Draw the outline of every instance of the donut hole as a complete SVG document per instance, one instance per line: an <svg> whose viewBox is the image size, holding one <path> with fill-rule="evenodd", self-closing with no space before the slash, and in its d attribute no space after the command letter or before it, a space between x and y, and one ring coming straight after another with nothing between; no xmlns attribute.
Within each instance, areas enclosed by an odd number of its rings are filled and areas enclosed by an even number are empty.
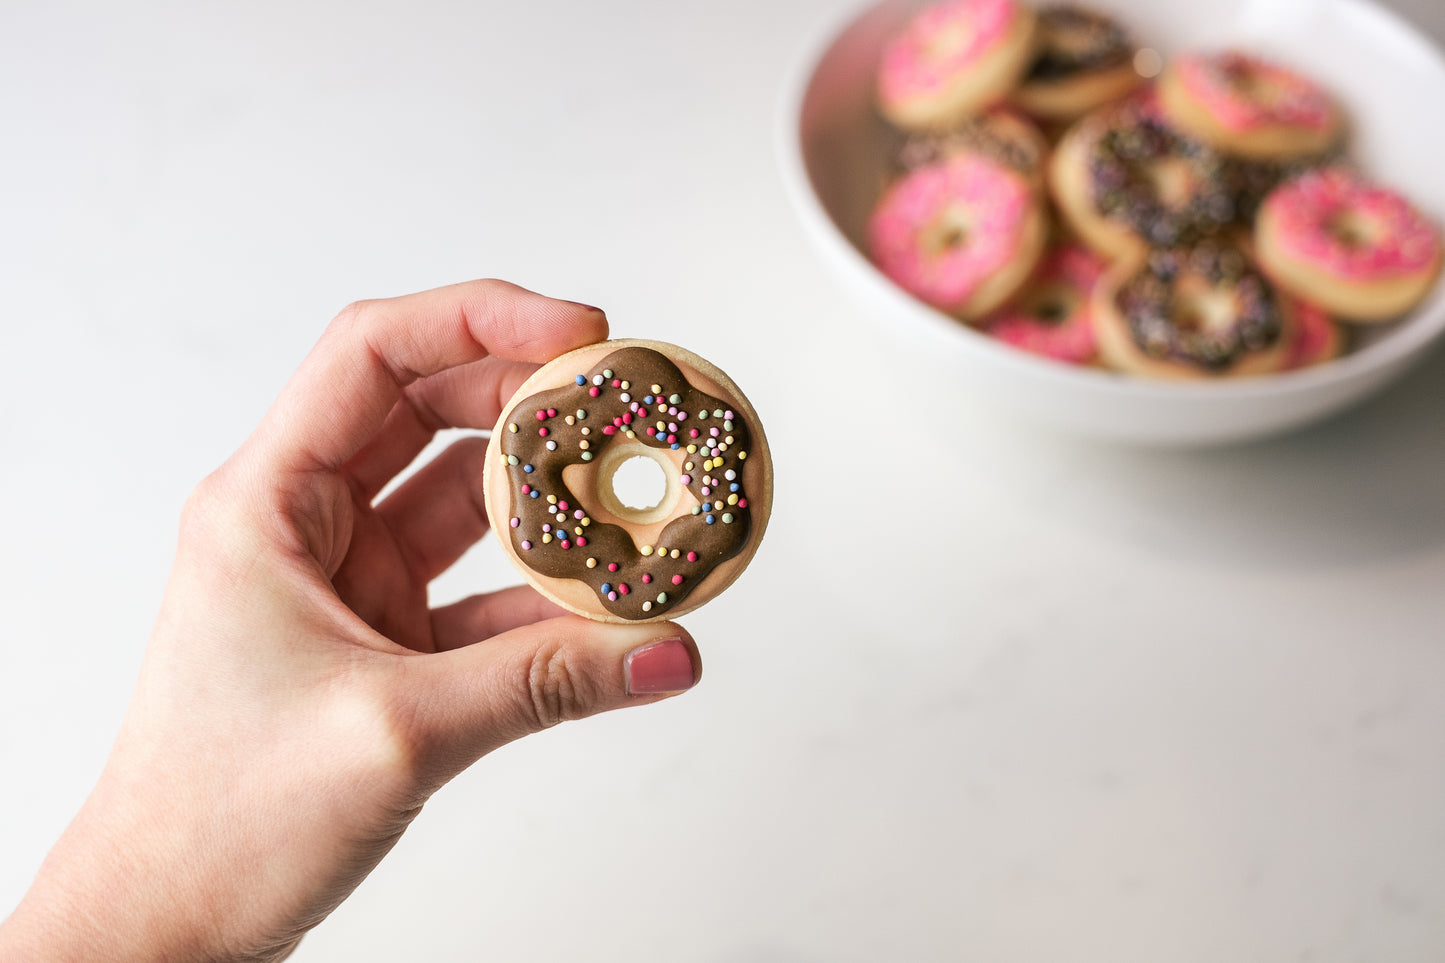
<svg viewBox="0 0 1445 963"><path fill-rule="evenodd" d="M1182 210L1188 206L1196 193L1198 184L1197 177L1188 159L1177 157L1160 157L1142 165L1142 173L1153 194L1163 206L1175 210Z"/></svg>
<svg viewBox="0 0 1445 963"><path fill-rule="evenodd" d="M650 511L659 505L667 493L668 487L667 474L658 462L642 455L633 454L617 466L615 472L603 482L610 486L612 496L621 507L630 511Z"/></svg>
<svg viewBox="0 0 1445 963"><path fill-rule="evenodd" d="M1238 304L1235 294L1231 289L1211 285L1202 278L1188 277L1181 280L1170 306L1170 320L1177 329L1184 333L1214 333L1225 332L1232 328L1237 318Z"/></svg>
<svg viewBox="0 0 1445 963"><path fill-rule="evenodd" d="M635 440L619 438L610 442L593 461L568 465L562 473L564 483L595 521L625 527L639 546L655 543L663 528L677 516L687 490L680 479L681 471L674 452L649 446Z"/></svg>
<svg viewBox="0 0 1445 963"><path fill-rule="evenodd" d="M635 442L613 442L598 461L597 473L590 487L604 511L624 525L647 526L667 519L673 512L681 493L678 469L671 459L660 450Z"/></svg>
<svg viewBox="0 0 1445 963"><path fill-rule="evenodd" d="M1063 321L1069 315L1069 305L1061 298L1046 300L1035 308L1034 315L1040 321L1051 324L1056 324Z"/></svg>
<svg viewBox="0 0 1445 963"><path fill-rule="evenodd" d="M973 219L971 214L965 207L953 205L944 209L940 214L929 226L921 240L923 249L931 256L936 256L964 245L969 241L973 228Z"/></svg>
<svg viewBox="0 0 1445 963"><path fill-rule="evenodd" d="M1044 283L1037 288L1024 304L1024 313L1038 322L1048 325L1058 325L1074 314L1078 306L1078 299L1074 292L1065 285L1056 283Z"/></svg>
<svg viewBox="0 0 1445 963"><path fill-rule="evenodd" d="M1346 210L1335 213L1326 220L1324 227L1327 234L1348 250L1356 251L1372 247L1380 241L1383 233L1380 225L1352 210Z"/></svg>

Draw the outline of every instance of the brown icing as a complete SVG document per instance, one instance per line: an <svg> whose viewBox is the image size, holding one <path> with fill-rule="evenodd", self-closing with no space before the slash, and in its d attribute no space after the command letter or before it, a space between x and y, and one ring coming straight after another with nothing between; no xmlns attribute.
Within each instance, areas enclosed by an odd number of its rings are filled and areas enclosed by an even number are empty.
<svg viewBox="0 0 1445 963"><path fill-rule="evenodd" d="M961 152L977 152L1029 178L1035 177L1042 163L1045 147L1042 137L1028 121L1008 110L999 108L977 117L971 117L948 129L913 132L905 136L894 157L894 166L902 174Z"/></svg>
<svg viewBox="0 0 1445 963"><path fill-rule="evenodd" d="M1107 69L1129 63L1134 53L1134 47L1126 31L1119 22L1105 14L1072 4L1041 7L1038 12L1039 52L1024 82L1061 83L1087 72Z"/></svg>
<svg viewBox="0 0 1445 963"><path fill-rule="evenodd" d="M742 478L752 439L735 403L709 395L693 386L669 358L647 347L625 347L610 353L588 371L576 373L576 383L539 392L516 404L500 437L500 454L511 494L510 538L517 559L543 576L578 580L592 588L605 610L621 619L651 619L678 606L719 564L739 554L747 544L752 525ZM567 485L564 470L599 459L608 446L623 440L666 451L681 463L679 480L697 503L667 523L651 545L638 546L627 527L600 519L584 502L597 503L588 491L580 495Z"/></svg>

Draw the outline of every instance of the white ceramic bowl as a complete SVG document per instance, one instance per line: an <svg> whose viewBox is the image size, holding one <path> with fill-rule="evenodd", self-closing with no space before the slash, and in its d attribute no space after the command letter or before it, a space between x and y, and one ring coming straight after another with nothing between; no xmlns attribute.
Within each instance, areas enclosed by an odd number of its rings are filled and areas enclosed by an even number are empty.
<svg viewBox="0 0 1445 963"><path fill-rule="evenodd" d="M947 371L978 400L1071 431L1101 438L1156 445L1203 445L1257 438L1306 424L1359 401L1399 376L1445 333L1445 283L1404 320L1366 330L1351 353L1326 365L1269 376L1201 383L1150 381L1038 359L962 326L902 291L876 270L862 251L866 220L881 183L880 122L872 105L873 75L882 45L920 4L915 0L883 0L840 22L804 53L790 79L781 111L779 141L783 179L808 234L830 266L881 324L880 337L905 340L923 364ZM1296 67L1327 85L1343 104L1351 120L1351 153L1374 178L1404 192L1439 224L1445 217L1445 57L1406 22L1366 0L1213 0L1209 4L1142 0L1096 0L1092 5L1120 16L1140 43L1168 55L1181 50L1236 45Z"/></svg>

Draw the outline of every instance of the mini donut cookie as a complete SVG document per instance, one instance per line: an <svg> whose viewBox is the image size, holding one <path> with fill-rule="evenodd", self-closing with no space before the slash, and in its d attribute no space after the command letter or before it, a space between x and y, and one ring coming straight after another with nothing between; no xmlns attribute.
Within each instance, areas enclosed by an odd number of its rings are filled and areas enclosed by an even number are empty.
<svg viewBox="0 0 1445 963"><path fill-rule="evenodd" d="M617 340L585 347L561 356L537 371L512 398L494 430L483 481L488 515L504 533L500 541L525 578L544 596L579 615L607 622L643 622L679 616L703 604L731 584L751 559L764 533L772 500L772 466L760 421L746 398L720 369L689 351L654 340ZM628 506L612 484L619 469L639 457L660 467L666 491L654 506Z"/></svg>
<svg viewBox="0 0 1445 963"><path fill-rule="evenodd" d="M1441 233L1408 200L1388 189L1368 183L1344 167L1332 167L1309 172L1279 187L1266 198L1256 222L1255 245L1261 266L1281 288L1317 303L1331 313L1346 320L1367 322L1387 320L1408 311L1427 294L1442 269Z"/></svg>
<svg viewBox="0 0 1445 963"><path fill-rule="evenodd" d="M1286 371L1313 366L1336 358L1343 352L1345 339L1341 327L1331 319L1325 311L1316 305L1295 299L1292 303L1295 326L1283 367Z"/></svg>
<svg viewBox="0 0 1445 963"><path fill-rule="evenodd" d="M977 319L1000 305L1018 289L1038 261L1046 241L1046 222L1039 196L1021 175L976 152L957 153L908 173L887 189L868 221L868 241L873 260L886 275L918 298L965 321Z"/></svg>
<svg viewBox="0 0 1445 963"><path fill-rule="evenodd" d="M1061 4L1038 9L1038 53L1011 99L1027 113L1044 121L1067 122L1128 93L1142 81L1133 64L1135 48L1124 27L1116 19L1088 8L1072 4Z"/></svg>
<svg viewBox="0 0 1445 963"><path fill-rule="evenodd" d="M1148 98L1131 98L1088 114L1068 130L1049 161L1049 186L1064 220L1089 245L1110 259L1140 255L1150 247L1186 244L1217 232L1233 220L1235 209L1232 193L1224 178L1223 159L1208 147L1180 136L1163 122Z"/></svg>
<svg viewBox="0 0 1445 963"><path fill-rule="evenodd" d="M904 173L936 162L954 154L969 152L979 153L1020 174L1037 189L1042 189L1044 162L1048 152L1048 144L1038 127L1017 111L1004 106L997 106L945 130L910 132L903 137L895 155L896 173Z"/></svg>
<svg viewBox="0 0 1445 963"><path fill-rule="evenodd" d="M1169 120L1187 134L1232 154L1259 159L1282 159L1325 152L1338 140L1342 127L1342 117L1331 96L1312 81L1281 66L1238 51L1228 50L1215 53L1194 53L1177 56L1159 80L1159 99Z"/></svg>
<svg viewBox="0 0 1445 963"><path fill-rule="evenodd" d="M1031 9L1013 0L945 0L922 9L883 50L877 78L877 97L880 110L889 121L904 129L946 128L988 105L1003 99L1026 70L1032 54L1036 17Z"/></svg>
<svg viewBox="0 0 1445 963"><path fill-rule="evenodd" d="M1239 250L1210 242L1191 248L1153 251L1143 260L1119 262L1095 291L1095 312L1101 357L1110 366L1131 374L1178 379L1267 374L1281 369L1287 357L1294 322L1290 307Z"/></svg>
<svg viewBox="0 0 1445 963"><path fill-rule="evenodd" d="M1069 242L1055 247L1045 256L1022 292L1007 305L984 320L980 326L986 333L1023 350L1066 363L1084 365L1092 363L1097 353L1092 297L1094 289L1105 274L1106 263L1080 244Z"/></svg>

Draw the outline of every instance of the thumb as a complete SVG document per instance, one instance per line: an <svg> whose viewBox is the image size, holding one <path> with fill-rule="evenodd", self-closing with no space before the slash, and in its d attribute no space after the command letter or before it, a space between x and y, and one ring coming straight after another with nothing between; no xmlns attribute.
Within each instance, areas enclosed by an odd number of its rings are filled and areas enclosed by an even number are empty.
<svg viewBox="0 0 1445 963"><path fill-rule="evenodd" d="M483 755L511 741L568 720L579 719L613 709L656 702L691 688L701 676L701 659L692 637L676 623L610 624L568 615L526 625L471 645L409 660L414 672L408 689L409 715L418 729L413 738L445 781Z"/></svg>

